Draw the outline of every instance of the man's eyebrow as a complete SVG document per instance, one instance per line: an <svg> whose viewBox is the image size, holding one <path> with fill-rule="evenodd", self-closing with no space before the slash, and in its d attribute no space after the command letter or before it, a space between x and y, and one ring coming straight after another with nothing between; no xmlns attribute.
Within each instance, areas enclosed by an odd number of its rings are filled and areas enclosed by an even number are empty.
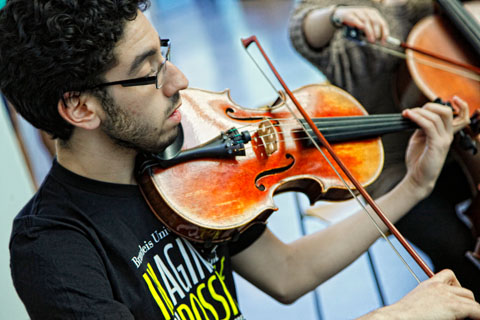
<svg viewBox="0 0 480 320"><path fill-rule="evenodd" d="M151 49L135 57L134 61L133 62L130 67L129 72L128 70L128 75L134 75L138 69L146 59L157 54L158 50L156 49Z"/></svg>

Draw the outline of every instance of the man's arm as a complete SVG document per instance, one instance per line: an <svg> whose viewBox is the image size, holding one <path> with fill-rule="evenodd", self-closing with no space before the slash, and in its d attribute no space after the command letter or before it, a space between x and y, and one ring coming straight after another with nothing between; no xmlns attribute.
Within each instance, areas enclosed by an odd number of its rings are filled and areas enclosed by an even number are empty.
<svg viewBox="0 0 480 320"><path fill-rule="evenodd" d="M340 271L360 256L380 236L370 220L364 212L359 211L346 219L326 229L309 235L288 244L283 243L268 230L251 246L232 258L234 268L238 273L271 296L284 303L291 303ZM391 191L376 201L378 205L385 210L390 220L394 223L431 192L442 167L453 137L452 112L446 107L430 103L421 108L405 110L404 115L418 124L422 129L415 132L411 139L406 156L408 172L402 181ZM419 292L426 292L436 290L436 286L427 286Z"/></svg>
<svg viewBox="0 0 480 320"><path fill-rule="evenodd" d="M248 248L232 258L235 270L245 278L276 299L284 303L291 303L306 293L314 289L320 284L327 280L356 260L380 235L364 211L358 211L347 218L321 231L308 235L288 244L282 243L268 228L259 239ZM406 212L416 204L419 199L420 190L416 190L409 182L404 180L394 189L379 199L377 203L388 215L391 221L396 221Z"/></svg>

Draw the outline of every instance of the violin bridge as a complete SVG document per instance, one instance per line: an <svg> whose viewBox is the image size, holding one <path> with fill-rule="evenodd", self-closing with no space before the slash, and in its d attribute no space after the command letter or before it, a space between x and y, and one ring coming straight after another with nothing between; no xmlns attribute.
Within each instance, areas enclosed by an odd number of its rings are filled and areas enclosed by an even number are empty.
<svg viewBox="0 0 480 320"><path fill-rule="evenodd" d="M266 154L269 156L278 150L278 136L273 123L269 119L265 119L259 124L257 132L258 137L261 139Z"/></svg>

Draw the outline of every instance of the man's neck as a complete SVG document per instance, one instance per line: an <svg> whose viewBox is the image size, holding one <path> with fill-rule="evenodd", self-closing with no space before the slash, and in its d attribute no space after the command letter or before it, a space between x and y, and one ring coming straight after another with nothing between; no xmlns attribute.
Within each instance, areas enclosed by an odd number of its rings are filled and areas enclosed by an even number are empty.
<svg viewBox="0 0 480 320"><path fill-rule="evenodd" d="M57 161L63 166L69 170L79 175L92 179L105 182L124 184L136 184L134 177L134 168L136 151L122 147L115 144L107 137L101 134L95 134L77 131L68 142L68 146L63 146L57 140Z"/></svg>

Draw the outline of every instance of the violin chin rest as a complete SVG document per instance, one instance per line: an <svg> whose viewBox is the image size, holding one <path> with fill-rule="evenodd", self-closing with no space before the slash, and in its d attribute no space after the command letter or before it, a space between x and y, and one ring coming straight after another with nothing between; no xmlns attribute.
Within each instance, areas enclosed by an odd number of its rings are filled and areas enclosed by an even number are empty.
<svg viewBox="0 0 480 320"><path fill-rule="evenodd" d="M184 137L183 128L180 122L179 126L179 130L178 134L173 142L162 151L155 155L158 160L170 160L176 157L180 152L184 142Z"/></svg>

